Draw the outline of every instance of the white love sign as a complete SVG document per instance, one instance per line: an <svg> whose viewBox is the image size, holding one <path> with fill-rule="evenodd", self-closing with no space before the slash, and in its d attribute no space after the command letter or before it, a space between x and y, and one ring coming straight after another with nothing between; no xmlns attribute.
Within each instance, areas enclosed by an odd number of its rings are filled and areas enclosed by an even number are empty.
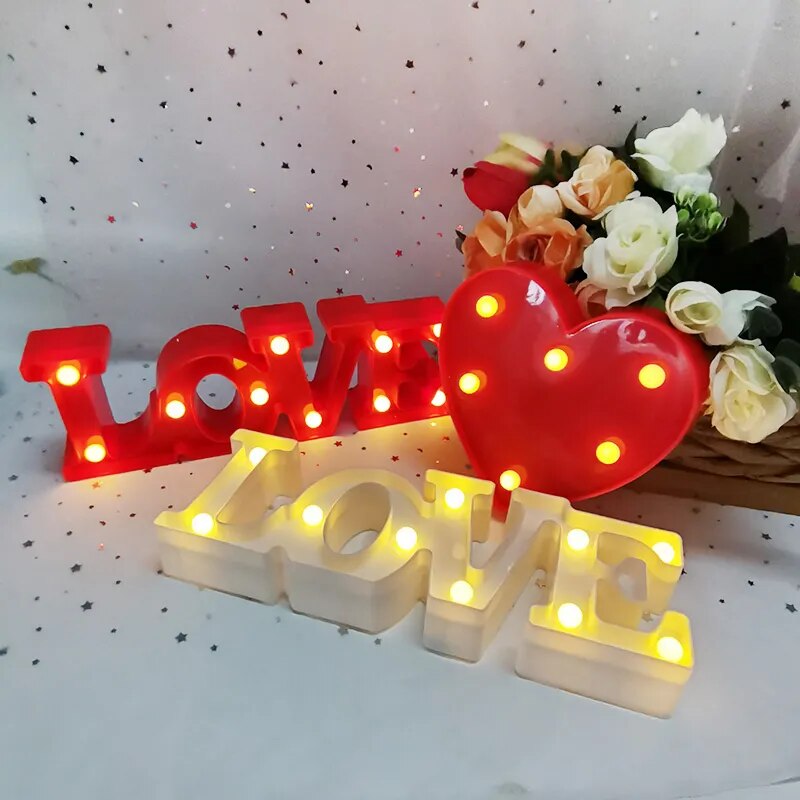
<svg viewBox="0 0 800 800"><path fill-rule="evenodd" d="M298 444L294 440L239 429L232 437L233 453L225 467L184 511L164 511L156 520L164 573L194 583L272 604L285 595L294 611L374 633L395 625L420 601L426 603L423 642L430 650L469 661L478 661L535 572L547 573L548 601L531 607L518 652L515 671L522 677L655 716L670 716L693 667L693 652L688 618L667 608L683 567L682 541L677 534L574 510L565 499L520 489L513 492L502 541L481 568L471 565L471 545L489 537L493 483L437 470L427 470L422 493L407 479L388 471L358 468L334 472L305 487ZM347 543L364 530L377 533L375 540L359 552L347 552ZM619 576L634 577L635 591L622 591ZM656 626L642 623L659 616Z"/></svg>

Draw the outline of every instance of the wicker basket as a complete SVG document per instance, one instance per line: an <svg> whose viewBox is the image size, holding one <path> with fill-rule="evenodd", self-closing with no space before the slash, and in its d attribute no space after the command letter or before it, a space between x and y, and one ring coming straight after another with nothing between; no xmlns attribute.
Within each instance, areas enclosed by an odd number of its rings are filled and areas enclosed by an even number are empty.
<svg viewBox="0 0 800 800"><path fill-rule="evenodd" d="M720 503L796 514L800 514L800 413L777 432L758 444L748 444L727 439L712 428L709 417L703 416L683 441L662 464L635 482L633 488L640 490L694 498Z"/></svg>

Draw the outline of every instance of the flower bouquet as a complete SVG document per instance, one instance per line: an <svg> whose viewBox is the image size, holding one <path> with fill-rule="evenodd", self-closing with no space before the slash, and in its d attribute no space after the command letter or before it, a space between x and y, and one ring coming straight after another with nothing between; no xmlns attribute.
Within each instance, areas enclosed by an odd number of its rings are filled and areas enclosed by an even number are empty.
<svg viewBox="0 0 800 800"><path fill-rule="evenodd" d="M464 257L466 276L510 262L535 262L556 273L573 289L587 318L629 305L660 308L679 331L700 338L709 350L709 388L706 419L696 429L707 437L757 444L786 425L798 414L797 393L800 389L800 276L800 245L789 245L785 229L751 241L747 211L737 202L727 214L711 189L711 165L727 142L724 122L690 108L679 122L639 137L635 125L621 146L595 145L582 152L555 149L535 139L515 134L502 135L499 148L463 173L466 195L484 214L469 235L459 232L457 243ZM799 458L788 458L791 476L797 480ZM723 455L731 459L731 449L722 447ZM726 473L717 463L712 471Z"/></svg>

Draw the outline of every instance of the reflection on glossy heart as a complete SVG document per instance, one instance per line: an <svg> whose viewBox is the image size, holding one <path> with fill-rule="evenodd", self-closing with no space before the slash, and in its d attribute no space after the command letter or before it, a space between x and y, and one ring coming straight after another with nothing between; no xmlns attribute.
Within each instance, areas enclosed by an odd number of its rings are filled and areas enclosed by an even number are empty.
<svg viewBox="0 0 800 800"><path fill-rule="evenodd" d="M548 270L527 264L487 270L458 286L445 309L440 344L440 368L454 425L478 475L496 481L503 489L512 490L516 485L576 500L613 490L638 477L667 456L692 426L707 395L708 363L701 345L692 337L676 331L660 311L624 310L586 321L570 288Z"/></svg>

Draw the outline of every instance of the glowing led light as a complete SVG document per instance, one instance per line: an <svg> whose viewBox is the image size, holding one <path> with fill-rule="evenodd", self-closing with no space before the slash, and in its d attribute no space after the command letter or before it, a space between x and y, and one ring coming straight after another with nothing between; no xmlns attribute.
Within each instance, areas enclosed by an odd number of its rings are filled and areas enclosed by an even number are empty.
<svg viewBox="0 0 800 800"><path fill-rule="evenodd" d="M208 513L203 512L196 515L192 518L191 525L193 532L201 535L205 535L211 532L214 526L214 518Z"/></svg>
<svg viewBox="0 0 800 800"><path fill-rule="evenodd" d="M555 372L563 370L567 365L569 361L569 357L566 351L560 348L554 348L546 352L544 359L544 364L547 369Z"/></svg>
<svg viewBox="0 0 800 800"><path fill-rule="evenodd" d="M261 447L253 447L248 454L248 458L250 462L253 466L257 466L263 459L266 455L266 450Z"/></svg>
<svg viewBox="0 0 800 800"><path fill-rule="evenodd" d="M603 464L608 465L616 463L621 458L621 449L619 445L612 441L604 441L599 444L596 449L596 459Z"/></svg>
<svg viewBox="0 0 800 800"><path fill-rule="evenodd" d="M270 396L268 391L264 386L256 385L251 388L250 399L254 405L261 406L265 405L268 401Z"/></svg>
<svg viewBox="0 0 800 800"><path fill-rule="evenodd" d="M505 489L509 491L512 491L519 487L521 483L521 476L515 471L510 469L505 471L500 475L499 480L500 485Z"/></svg>
<svg viewBox="0 0 800 800"><path fill-rule="evenodd" d="M446 396L442 389L438 389L435 393L431 401L431 405L436 407L440 407L444 405L446 401Z"/></svg>
<svg viewBox="0 0 800 800"><path fill-rule="evenodd" d="M441 334L441 331L442 327L441 323L436 323L430 327L432 327L432 329L433 335L438 338Z"/></svg>
<svg viewBox="0 0 800 800"><path fill-rule="evenodd" d="M384 354L389 352L392 350L394 343L390 336L384 334L379 334L374 336L373 341L375 349L380 353Z"/></svg>
<svg viewBox="0 0 800 800"><path fill-rule="evenodd" d="M666 372L660 365L651 363L641 368L638 374L638 380L643 387L649 389L655 389L661 387L664 383L666 379Z"/></svg>
<svg viewBox="0 0 800 800"><path fill-rule="evenodd" d="M453 583L450 588L450 598L455 602L461 604L468 604L472 599L474 595L474 589L466 580L458 580Z"/></svg>
<svg viewBox="0 0 800 800"><path fill-rule="evenodd" d="M570 530L567 535L567 544L572 550L581 551L587 548L589 544L590 538L587 532L582 529L576 528Z"/></svg>
<svg viewBox="0 0 800 800"><path fill-rule="evenodd" d="M465 501L465 496L463 491L457 488L452 488L445 491L444 500L446 506L451 509L454 510L461 508Z"/></svg>
<svg viewBox="0 0 800 800"><path fill-rule="evenodd" d="M310 526L316 526L322 522L324 515L323 509L316 505L310 505L302 510L302 518L305 523Z"/></svg>
<svg viewBox="0 0 800 800"><path fill-rule="evenodd" d="M65 364L58 367L55 374L56 380L61 386L73 386L78 383L82 375L76 366L69 364Z"/></svg>
<svg viewBox="0 0 800 800"><path fill-rule="evenodd" d="M101 462L106 458L107 452L104 444L98 442L94 442L89 444L85 447L83 455L86 460L92 463L97 463Z"/></svg>
<svg viewBox="0 0 800 800"><path fill-rule="evenodd" d="M480 378L474 373L469 372L462 375L459 379L458 385L462 392L466 394L473 394L480 388L481 384Z"/></svg>
<svg viewBox="0 0 800 800"><path fill-rule="evenodd" d="M315 429L321 426L322 422L322 416L318 411L314 410L309 410L305 415L305 421L306 425L310 428Z"/></svg>
<svg viewBox="0 0 800 800"><path fill-rule="evenodd" d="M172 399L167 402L165 406L165 412L168 417L172 419L180 419L186 414L186 407L183 401L179 399Z"/></svg>
<svg viewBox="0 0 800 800"><path fill-rule="evenodd" d="M273 353L277 355L284 355L290 350L290 344L287 338L283 336L276 336L271 339L270 344L270 348Z"/></svg>
<svg viewBox="0 0 800 800"><path fill-rule="evenodd" d="M676 555L674 547L667 542L658 542L652 545L652 549L659 557L663 562L668 564L672 563Z"/></svg>
<svg viewBox="0 0 800 800"><path fill-rule="evenodd" d="M496 297L489 295L483 295L477 301L475 306L477 315L483 318L489 318L497 314L499 307L499 303Z"/></svg>
<svg viewBox="0 0 800 800"><path fill-rule="evenodd" d="M684 654L684 649L682 645L676 638L670 636L660 637L657 643L656 648L658 654L662 659L673 662L677 662L681 660Z"/></svg>
<svg viewBox="0 0 800 800"><path fill-rule="evenodd" d="M418 537L416 530L414 528L406 526L398 529L395 535L395 540L397 545L401 550L408 551L412 550L416 545Z"/></svg>
<svg viewBox="0 0 800 800"><path fill-rule="evenodd" d="M580 626L583 620L583 613L580 607L573 603L565 603L558 607L557 614L558 620L563 627L569 629L574 629Z"/></svg>
<svg viewBox="0 0 800 800"><path fill-rule="evenodd" d="M375 396L373 402L373 406L376 411L380 413L384 413L388 411L391 407L391 401L385 394L379 394Z"/></svg>

